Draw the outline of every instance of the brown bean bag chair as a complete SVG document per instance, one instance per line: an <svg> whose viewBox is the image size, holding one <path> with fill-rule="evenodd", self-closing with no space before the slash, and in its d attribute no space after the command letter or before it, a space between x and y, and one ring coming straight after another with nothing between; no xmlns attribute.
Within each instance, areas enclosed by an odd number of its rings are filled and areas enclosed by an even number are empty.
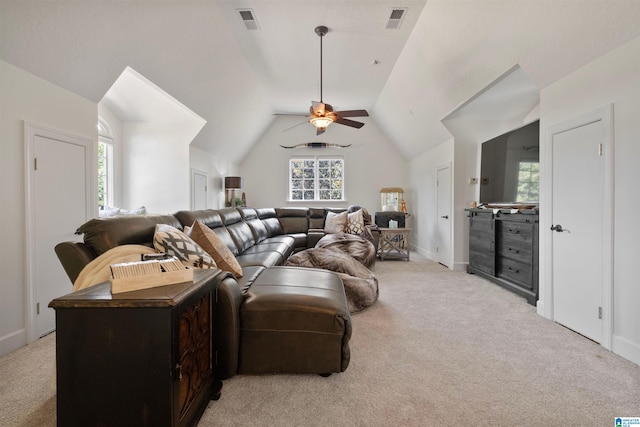
<svg viewBox="0 0 640 427"><path fill-rule="evenodd" d="M360 311L372 305L378 298L379 291L378 286L378 281L374 274L360 262L354 258L340 251L330 247L325 247L321 248L312 248L297 253L289 257L285 265L290 266L327 269L336 273L341 277L344 284L345 292L350 312L353 313Z"/></svg>

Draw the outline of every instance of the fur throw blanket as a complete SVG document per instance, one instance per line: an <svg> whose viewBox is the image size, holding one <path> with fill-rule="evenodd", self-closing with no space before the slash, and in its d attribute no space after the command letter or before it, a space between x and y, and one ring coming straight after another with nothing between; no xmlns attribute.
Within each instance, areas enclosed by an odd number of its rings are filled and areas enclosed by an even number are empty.
<svg viewBox="0 0 640 427"><path fill-rule="evenodd" d="M85 266L78 276L73 287L73 292L110 280L111 276L110 264L140 261L142 254L156 253L157 251L152 248L142 245L124 245L115 247L100 255Z"/></svg>
<svg viewBox="0 0 640 427"><path fill-rule="evenodd" d="M373 273L360 262L354 258L340 251L337 251L330 247L317 247L298 252L290 257L284 265L301 267L326 269L337 273L341 278L343 282L350 312L353 313L360 311L372 305L378 298L379 292L377 279Z"/></svg>
<svg viewBox="0 0 640 427"><path fill-rule="evenodd" d="M329 248L335 251L339 251L354 258L366 267L370 269L374 266L376 257L376 249L370 241L358 235L343 233L328 234L320 239L314 248Z"/></svg>

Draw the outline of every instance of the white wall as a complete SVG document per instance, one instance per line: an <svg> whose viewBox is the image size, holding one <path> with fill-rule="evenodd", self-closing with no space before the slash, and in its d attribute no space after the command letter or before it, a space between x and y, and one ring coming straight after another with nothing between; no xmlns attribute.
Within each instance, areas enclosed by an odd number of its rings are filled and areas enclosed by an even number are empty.
<svg viewBox="0 0 640 427"><path fill-rule="evenodd" d="M613 103L614 151L614 223L613 242L614 246L613 275L613 328L612 351L640 364L640 290L637 265L639 254L640 222L635 218L640 208L637 186L640 181L640 93L640 39L639 37L545 88L541 92L540 112L541 118L541 135L547 135L549 127ZM541 233L540 245L541 267L548 265L545 255L550 252L550 233ZM542 193L551 181L550 171L543 167L541 171ZM548 276L540 272L541 288L548 286ZM541 220L541 230L549 225L543 222L544 214L551 214L543 209ZM549 147L550 140L543 138L542 143ZM550 318L552 313L541 313ZM576 215L582 209L577 206ZM584 201L587 209L589 201ZM550 298L548 294L540 297Z"/></svg>
<svg viewBox="0 0 640 427"><path fill-rule="evenodd" d="M4 354L25 344L27 339L26 297L25 208L25 196L24 121L28 121L89 138L97 142L97 104L51 84L5 62L0 60L0 183L0 199L3 205L0 211L0 233L3 242L0 246L0 354Z"/></svg>
<svg viewBox="0 0 640 427"><path fill-rule="evenodd" d="M174 212L178 210L190 208L190 185L189 144L192 140L185 137L185 133L189 134L190 129L185 129L175 123L164 125L157 123L135 122L123 122L123 170L122 207L131 210L145 205L148 213L165 214Z"/></svg>
<svg viewBox="0 0 640 427"><path fill-rule="evenodd" d="M453 163L454 141L451 139L409 162L409 166L411 187L416 189L413 202L415 215L410 222L413 229L412 244L417 252L430 259L436 259L436 233L438 220L437 215L437 197L436 174L437 169L443 166L451 166L451 176L453 177L454 167ZM451 219L455 218L456 212L451 212Z"/></svg>
<svg viewBox="0 0 640 427"><path fill-rule="evenodd" d="M379 189L386 187L402 187L405 191L405 196L410 213L413 208L414 195L408 180L408 163L383 134L371 118L361 118L366 125L359 130L333 123L322 136L315 137L315 129L311 124L305 123L283 132L286 129L304 121L304 117L279 116L246 157L239 165L239 175L243 177L248 206L264 207L299 206L344 207L353 204L365 207L371 215L381 210ZM307 155L336 155L343 156L345 160L346 183L345 188L347 200L343 202L291 202L287 200L288 190L288 164L290 157ZM320 141L352 146L345 149L283 149L280 145L290 146L311 141Z"/></svg>

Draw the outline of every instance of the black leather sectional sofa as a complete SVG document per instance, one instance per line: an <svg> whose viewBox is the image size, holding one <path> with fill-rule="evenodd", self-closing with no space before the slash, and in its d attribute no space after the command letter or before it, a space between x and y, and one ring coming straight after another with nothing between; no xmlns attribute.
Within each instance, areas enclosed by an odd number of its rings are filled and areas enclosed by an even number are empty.
<svg viewBox="0 0 640 427"><path fill-rule="evenodd" d="M83 235L83 242L64 242L57 245L55 250L69 278L74 282L84 267L100 255L117 246L129 244L140 244L152 247L156 224L168 224L180 229L191 225L197 220L208 226L229 248L242 268L243 275L238 279L222 274L216 290L215 319L216 373L219 378L228 378L237 373L260 373L277 372L325 374L344 371L348 367L350 357L349 344L351 333L351 320L341 280L337 275L327 271L283 266L290 254L312 247L325 235L324 222L328 211L340 212L346 209L304 208L228 208L219 210L179 211L172 215L130 215L93 219L79 227L77 233ZM370 224L370 217L365 213L365 224Z"/></svg>

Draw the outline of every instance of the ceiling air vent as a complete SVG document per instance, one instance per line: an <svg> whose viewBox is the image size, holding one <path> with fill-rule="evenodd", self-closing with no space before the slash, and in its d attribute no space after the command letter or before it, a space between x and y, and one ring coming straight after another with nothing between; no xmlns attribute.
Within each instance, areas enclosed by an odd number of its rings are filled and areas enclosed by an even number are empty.
<svg viewBox="0 0 640 427"><path fill-rule="evenodd" d="M259 27L256 19L252 10L253 9L241 9L239 10L238 10L241 17L247 29L251 30L255 30L259 29Z"/></svg>
<svg viewBox="0 0 640 427"><path fill-rule="evenodd" d="M391 11L390 16L388 20L385 29L398 29L400 26L404 17L405 13L408 10L405 8L393 8Z"/></svg>

